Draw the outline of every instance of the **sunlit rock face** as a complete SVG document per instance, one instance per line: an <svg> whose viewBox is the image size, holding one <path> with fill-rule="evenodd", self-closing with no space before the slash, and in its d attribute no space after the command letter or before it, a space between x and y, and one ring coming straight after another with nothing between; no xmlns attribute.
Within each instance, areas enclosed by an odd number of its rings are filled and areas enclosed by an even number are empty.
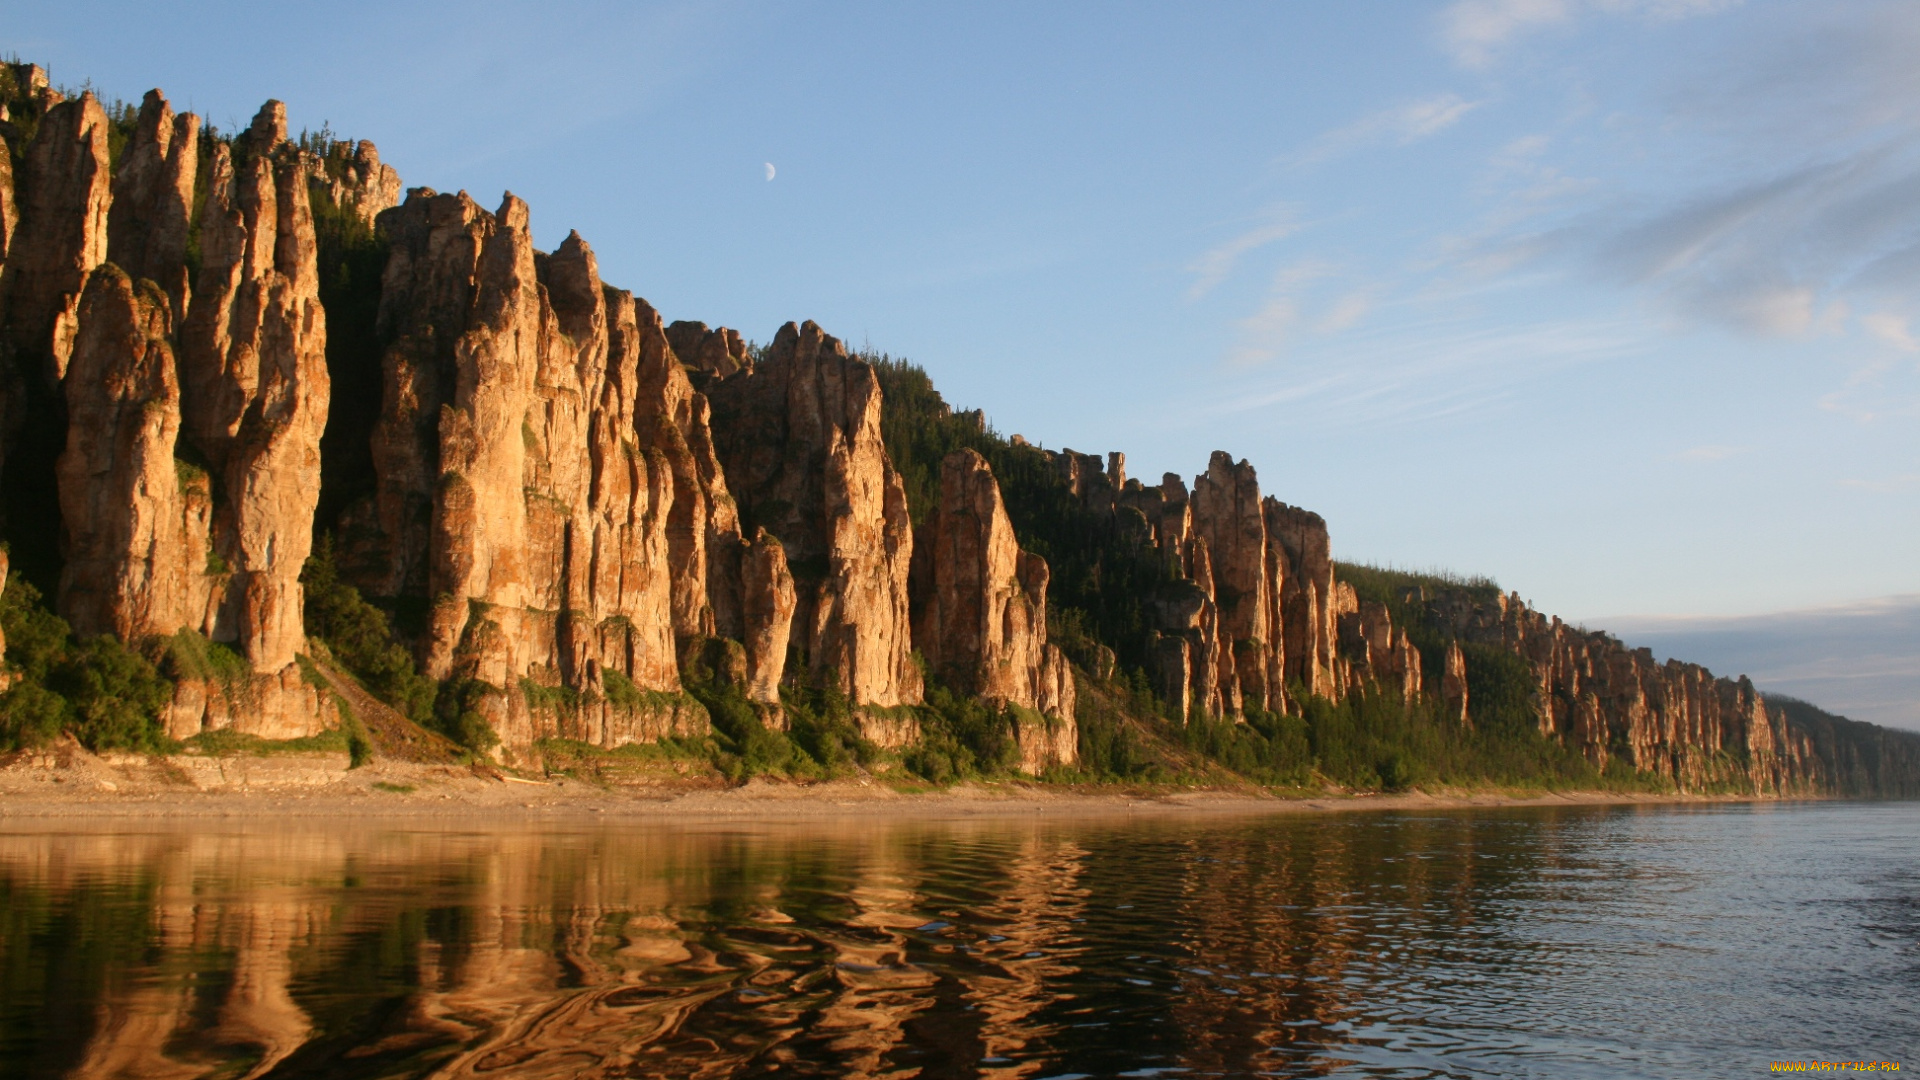
<svg viewBox="0 0 1920 1080"><path fill-rule="evenodd" d="M377 595L433 598L422 664L434 678L469 677L496 689L488 707L504 742L521 748L546 735L562 734L608 745L705 730L696 709L659 716L572 720L526 707L521 680L599 695L608 669L645 691L679 690L675 639L714 633L716 611L737 612L738 575L725 576L726 599L716 605L707 595L710 550L739 545L737 525L704 428L706 406L676 362L654 309L624 291L604 286L591 248L575 233L550 256L533 248L527 205L511 195L491 214L466 197L417 189L378 222L391 247L381 298L385 394L372 441L377 487L370 501L347 512L344 530L359 537L349 559L363 587Z"/></svg>
<svg viewBox="0 0 1920 1080"><path fill-rule="evenodd" d="M922 678L912 661L908 587L913 540L904 487L885 450L880 431L881 389L869 364L850 358L841 342L810 323L782 326L762 363L713 385L713 428L720 461L743 518L780 539L797 593L791 644L815 685L839 690L858 704L889 707L920 702Z"/></svg>
<svg viewBox="0 0 1920 1080"><path fill-rule="evenodd" d="M179 469L174 455L180 427L180 388L170 336L169 300L147 281L138 286L110 263L93 273L79 309L79 327L67 380L68 441L57 467L69 551L58 594L58 607L80 635L108 633L127 641L206 625L212 583L206 571L211 500L204 478Z"/></svg>
<svg viewBox="0 0 1920 1080"><path fill-rule="evenodd" d="M319 302L317 250L307 191L307 171L287 142L284 105L269 101L236 144L240 160L222 143L214 149L200 234L201 266L180 338L179 358L182 429L219 487L214 503L213 548L226 572L210 637L234 641L258 673L279 672L305 647L300 574L309 553L320 484L319 438L325 427L331 391L325 352L325 314ZM161 252L154 241L165 229L147 229L149 254L173 254L170 240ZM176 210L170 196L156 200L170 223Z"/></svg>
<svg viewBox="0 0 1920 1080"><path fill-rule="evenodd" d="M223 715L218 725L283 737L314 733L331 720L310 688L281 692L305 643L299 575L308 553L319 483L318 441L330 400L305 173L285 139L284 109L270 101L247 133L211 148L211 176L200 177L199 120L174 113L158 90L146 95L114 171L109 167L107 117L90 94L67 103L48 90L8 206L6 262L0 273L0 353L4 353L5 441L10 449L31 421L34 439L59 447L51 469L64 559L54 603L81 634L110 633L132 642L188 630L230 644L255 672L200 716ZM199 279L189 283L190 224L198 212ZM198 732L179 708L182 735Z"/></svg>
<svg viewBox="0 0 1920 1080"><path fill-rule="evenodd" d="M372 144L289 138L285 106L270 100L244 130L224 136L150 91L135 110L111 114L89 93L67 101L36 67L14 64L0 172L0 464L14 545L6 568L35 581L80 634L108 633L148 651L181 633L232 648L249 672L224 680L180 671L164 725L175 738L223 728L279 737L313 734L338 721L326 694L301 677L303 586L323 483L320 449L334 405L320 250L351 233L384 268L341 320L359 393L365 464L321 520L346 580L408 620L422 670L477 696L509 759L528 762L539 739L558 736L610 747L708 731L705 709L680 691L692 657L717 655L766 723L783 725L783 689L843 693L865 738L896 749L917 739L922 677L914 649L948 687L1010 708L1020 768L1036 773L1077 756L1075 671L1046 630L1053 568L1020 544L1001 480L972 450L948 457L917 535L902 478L885 448L879 375L814 323L788 324L762 349L728 328L675 320L601 279L595 252L575 233L549 253L534 247L530 208L510 194L491 212L463 193L407 192ZM1488 659L1527 665L1527 704L1541 731L1604 769L1621 764L1669 777L1687 790L1870 791L1914 757L1880 738L1770 707L1749 683L1637 652L1489 593L1384 596L1337 577L1326 521L1263 492L1253 464L1218 450L1197 477L1129 480L1123 454L1046 453L1037 479L1156 579L1137 598L1145 640L1074 645L1099 683L1119 674L1118 645L1175 714L1257 720L1324 702L1400 699L1453 730L1471 728Z"/></svg>

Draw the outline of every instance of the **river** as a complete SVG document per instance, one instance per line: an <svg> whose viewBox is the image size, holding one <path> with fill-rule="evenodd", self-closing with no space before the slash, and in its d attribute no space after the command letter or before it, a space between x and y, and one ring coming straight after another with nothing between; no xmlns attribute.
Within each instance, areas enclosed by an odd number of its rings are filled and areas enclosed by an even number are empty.
<svg viewBox="0 0 1920 1080"><path fill-rule="evenodd" d="M1778 1060L1889 1061L1920 1069L1920 804L1831 802L1263 815L1162 815L958 820L440 822L379 818L4 823L0 847L0 1072L8 1077L978 1077L1323 1075L1401 1077L1753 1077Z"/></svg>

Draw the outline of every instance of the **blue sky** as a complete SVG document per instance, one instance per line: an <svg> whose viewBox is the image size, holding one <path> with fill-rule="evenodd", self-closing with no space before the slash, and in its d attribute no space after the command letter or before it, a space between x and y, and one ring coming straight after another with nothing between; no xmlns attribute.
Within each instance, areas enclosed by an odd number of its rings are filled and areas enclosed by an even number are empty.
<svg viewBox="0 0 1920 1080"><path fill-rule="evenodd" d="M763 341L785 320L813 318L846 340L920 361L956 405L983 407L999 430L1085 451L1125 450L1134 476L1200 472L1214 448L1253 460L1267 492L1326 515L1339 557L1490 574L1547 610L1594 621L1625 615L1745 615L1920 591L1920 27L1913 4L1704 0L1466 0L1430 3L993 4L195 4L191 11L70 0L9 12L3 47L50 66L55 80L133 99L153 85L224 127L241 125L268 96L287 100L293 125L374 139L408 184L527 198L543 245L577 228L597 250L604 274L676 317L734 326Z"/></svg>

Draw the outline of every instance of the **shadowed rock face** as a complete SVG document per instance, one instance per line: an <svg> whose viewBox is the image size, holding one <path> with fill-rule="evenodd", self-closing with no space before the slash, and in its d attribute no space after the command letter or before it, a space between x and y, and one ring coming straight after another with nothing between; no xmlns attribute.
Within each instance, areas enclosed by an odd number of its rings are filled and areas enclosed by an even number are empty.
<svg viewBox="0 0 1920 1080"><path fill-rule="evenodd" d="M710 404L693 386L659 314L642 300L637 307L640 335L640 412L634 429L642 444L665 459L673 481L674 500L668 523L668 567L672 583L674 631L683 651L695 639L717 635L738 639L743 636L741 562L745 545L733 497L729 492L713 439Z"/></svg>
<svg viewBox="0 0 1920 1080"><path fill-rule="evenodd" d="M380 213L399 204L402 196L402 181L396 170L380 161L377 149L371 141L361 140L348 149L345 143L334 143L334 152L342 159L338 171L327 171L320 162L311 162L315 180L324 184L331 199L338 206L350 206L367 224L373 224Z"/></svg>
<svg viewBox="0 0 1920 1080"><path fill-rule="evenodd" d="M176 115L158 90L150 90L143 100L135 130L121 158L112 182L112 203L108 217L108 259L133 278L156 281L169 297L176 326L185 317L190 290L185 260L189 240L199 156L200 118L191 113Z"/></svg>
<svg viewBox="0 0 1920 1080"><path fill-rule="evenodd" d="M0 338L19 366L19 377L57 383L64 374L76 331L77 310L88 274L106 258L111 197L107 117L90 92L77 99L52 105L42 116L15 183L19 223L13 230L0 287L6 310L0 316Z"/></svg>
<svg viewBox="0 0 1920 1080"><path fill-rule="evenodd" d="M1448 644L1444 660L1441 696L1449 719L1467 728L1472 728L1469 710L1469 693L1465 657L1457 640L1450 640Z"/></svg>
<svg viewBox="0 0 1920 1080"><path fill-rule="evenodd" d="M910 659L908 585L913 537L904 488L883 447L880 430L880 387L869 364L849 358L843 345L810 322L781 327L764 363L714 385L714 432L721 461L744 518L779 538L795 580L796 600L792 640L816 685L838 689L858 703L888 707L921 701L920 673Z"/></svg>
<svg viewBox="0 0 1920 1080"><path fill-rule="evenodd" d="M959 692L1012 704L1071 721L1075 696L1071 670L1064 655L1046 640L1046 589L1049 575L1046 560L1019 548L998 484L984 458L969 448L952 452L943 462L939 505L918 534L914 558L916 604L915 643L931 669Z"/></svg>
<svg viewBox="0 0 1920 1080"><path fill-rule="evenodd" d="M676 321L667 327L666 333L675 353L691 369L724 378L752 368L752 361L745 341L737 331L723 327L711 330L704 322Z"/></svg>
<svg viewBox="0 0 1920 1080"><path fill-rule="evenodd" d="M1152 599L1157 633L1149 670L1161 695L1182 709L1197 708L1212 716L1239 716L1248 708L1285 712L1293 708L1289 686L1334 699L1378 677L1418 692L1418 657L1401 634L1383 668L1360 649L1366 638L1357 632L1345 651L1338 633L1333 565L1325 522L1318 516L1261 495L1254 467L1223 452L1213 453L1207 472L1195 478L1191 494L1179 474L1167 473L1157 488L1124 479L1124 457L1112 453L1103 469L1100 457L1067 451L1052 456L1057 476L1090 507L1115 515L1142 546L1156 549L1181 579Z"/></svg>

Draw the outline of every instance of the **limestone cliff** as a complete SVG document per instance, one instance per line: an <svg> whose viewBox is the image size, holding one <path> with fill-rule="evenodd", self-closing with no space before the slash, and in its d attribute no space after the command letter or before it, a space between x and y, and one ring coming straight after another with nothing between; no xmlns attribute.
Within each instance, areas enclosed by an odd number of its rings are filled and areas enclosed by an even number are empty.
<svg viewBox="0 0 1920 1080"><path fill-rule="evenodd" d="M159 90L150 90L141 104L136 128L120 160L111 185L112 201L108 216L108 259L134 280L153 280L168 296L175 325L185 318L190 291L185 259L189 244L199 159L200 118L190 113L176 115Z"/></svg>
<svg viewBox="0 0 1920 1080"><path fill-rule="evenodd" d="M354 561L364 586L375 595L433 598L422 666L434 678L469 677L495 689L490 714L509 746L559 732L519 701L521 680L598 695L606 668L648 691L678 691L673 523L677 495L684 511L700 493L725 506L724 487L687 488L698 472L683 434L703 411L671 357L657 315L641 301L601 283L592 250L575 234L551 256L534 250L526 205L509 194L497 213L488 214L467 197L418 189L377 221L391 249L380 298L386 392L372 444L377 488L368 504L350 510L345 525L358 538ZM590 741L631 742L611 721ZM707 533L705 520L678 538L683 546ZM677 715L661 734L693 722Z"/></svg>
<svg viewBox="0 0 1920 1080"><path fill-rule="evenodd" d="M305 642L299 574L308 554L319 481L317 442L328 408L324 313L320 309L305 176L287 152L283 109L270 102L245 136L215 145L200 216L201 278L189 289L187 260L199 158L197 117L176 117L157 90L144 100L116 173L108 169L104 113L90 95L48 107L26 152L28 191L1 284L10 412L18 401L36 408L34 440L56 438L63 447L52 469L64 551L56 602L76 630L138 641L186 630L232 644L257 675L245 693L256 706L234 722L259 731L309 735L332 720L293 669ZM10 489L34 486L36 478L13 476ZM87 282L81 292L69 291L76 272ZM58 387L50 403L38 387ZM15 469L32 469L31 453Z"/></svg>
<svg viewBox="0 0 1920 1080"><path fill-rule="evenodd" d="M4 271L0 271L0 348L7 350L18 380L37 379L51 386L63 378L77 328L77 311L88 273L106 259L111 188L108 121L99 103L90 92L72 101L57 101L47 108L24 155L16 182L15 203L20 219L9 242Z"/></svg>
<svg viewBox="0 0 1920 1080"><path fill-rule="evenodd" d="M1631 650L1604 632L1581 630L1530 608L1515 594L1479 601L1461 590L1446 590L1421 598L1419 610L1454 641L1495 646L1525 660L1534 684L1530 706L1541 733L1577 749L1600 768L1617 759L1634 768L1670 777L1683 791L1733 787L1772 792L1814 791L1828 788L1831 777L1807 735L1792 728L1784 713L1770 709L1746 678L1718 678L1699 665L1678 662L1656 663L1648 649ZM1452 644L1446 662L1451 672L1458 646Z"/></svg>
<svg viewBox="0 0 1920 1080"><path fill-rule="evenodd" d="M204 474L174 457L181 424L179 377L170 338L169 300L152 282L135 283L109 263L93 271L78 310L78 331L67 381L68 423L66 448L57 465L62 514L67 534L67 559L60 581L57 606L81 636L109 633L127 641L205 626L214 583L209 572L209 527L213 501Z"/></svg>
<svg viewBox="0 0 1920 1080"><path fill-rule="evenodd" d="M423 698L490 724L504 760L524 764L553 736L610 747L710 731L681 674L734 724L854 724L868 741L904 750L951 705L924 701L920 661L949 690L1010 708L990 756L1035 773L1076 761L1081 700L1135 709L1143 731L1200 718L1250 721L1283 747L1280 719L1367 708L1442 728L1460 746L1530 728L1604 770L1630 768L1692 790L1892 792L1920 786L1920 743L1771 705L1751 687L1561 623L1489 588L1382 589L1335 565L1326 521L1263 492L1253 464L1216 451L1199 476L1129 479L1124 455L1045 451L993 434L981 412L955 412L900 363L856 356L812 322L785 325L763 349L728 328L666 318L646 301L603 281L595 251L575 233L549 253L535 247L529 207L509 193L491 213L465 194L407 191L371 144L289 137L285 107L268 101L245 131L225 136L149 92L136 111L54 91L39 68L12 65L0 132L0 471L7 542L0 569L36 582L80 634L109 633L172 664L162 638L220 660L177 671L164 725L175 738L224 727L279 737L311 734L338 721L325 693L304 678L303 572L316 534L331 536L338 574L369 598L433 682ZM353 420L327 432L336 373ZM328 304L347 328L329 353Z"/></svg>
<svg viewBox="0 0 1920 1080"><path fill-rule="evenodd" d="M1077 742L1073 734L1075 689L1071 667L1059 648L1047 642L1047 564L1042 557L1020 549L997 482L986 460L971 448L954 451L943 461L939 505L930 519L917 531L911 572L915 599L914 642L930 669L958 692L1040 713L1040 717L1018 717L1023 772L1038 773L1050 765L1073 763Z"/></svg>
<svg viewBox="0 0 1920 1080"><path fill-rule="evenodd" d="M923 693L919 673L912 661L908 587L913 541L904 488L880 438L880 387L869 364L849 358L843 345L811 322L781 327L764 362L713 385L714 433L721 463L744 518L779 538L795 582L796 602L791 641L813 684L838 690L858 704L888 707L918 703Z"/></svg>
<svg viewBox="0 0 1920 1080"><path fill-rule="evenodd" d="M212 525L214 551L227 572L208 636L235 643L257 672L280 672L305 648L300 574L311 548L312 524L320 487L319 442L330 402L330 381L325 359L325 315L319 302L315 239L304 170L287 143L284 105L269 101L234 147L215 146L200 230L201 266L179 339L182 426L219 488ZM152 201L164 210L161 222L145 222L138 212L127 215L124 248L145 252L150 267L165 278L181 279L174 264L155 265L152 258L174 258L184 249L163 238L178 209L170 195ZM149 131L144 122L128 152L156 158L160 152L141 140Z"/></svg>
<svg viewBox="0 0 1920 1080"><path fill-rule="evenodd" d="M684 320L671 323L666 332L671 346L682 362L690 368L720 378L725 378L750 369L753 362L744 339L737 331L725 327L711 329L704 323Z"/></svg>

